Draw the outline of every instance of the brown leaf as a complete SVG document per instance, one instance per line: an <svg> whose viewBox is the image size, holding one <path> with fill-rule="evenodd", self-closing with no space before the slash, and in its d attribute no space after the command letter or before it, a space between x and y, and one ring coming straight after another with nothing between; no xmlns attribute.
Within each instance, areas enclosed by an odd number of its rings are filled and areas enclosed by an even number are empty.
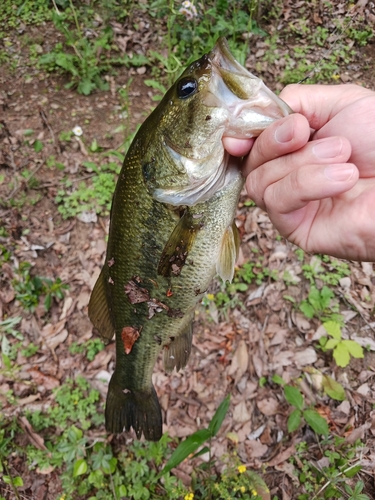
<svg viewBox="0 0 375 500"><path fill-rule="evenodd" d="M140 286L140 282L137 277L133 277L125 286L125 293L128 297L131 304L134 304L146 302L150 299L150 296L148 290Z"/></svg>
<svg viewBox="0 0 375 500"><path fill-rule="evenodd" d="M42 385L47 390L51 390L59 386L60 382L54 377L47 375L43 373L37 368L31 368L31 369L27 371L29 372L32 378L37 385Z"/></svg>
<svg viewBox="0 0 375 500"><path fill-rule="evenodd" d="M250 440L246 442L246 446L248 453L251 458L257 458L262 456L268 451L268 447L257 440Z"/></svg>
<svg viewBox="0 0 375 500"><path fill-rule="evenodd" d="M273 467L282 463L289 459L292 455L294 455L296 450L294 445L292 445L276 455L267 465L270 467Z"/></svg>
<svg viewBox="0 0 375 500"><path fill-rule="evenodd" d="M244 340L240 340L237 348L234 354L231 365L228 372L229 375L235 375L235 383L236 385L243 375L247 370L249 361L248 346Z"/></svg>
<svg viewBox="0 0 375 500"><path fill-rule="evenodd" d="M276 414L279 410L279 404L278 404L277 400L272 397L269 397L262 400L258 401L257 402L257 406L261 413L262 413L267 416L271 416Z"/></svg>
<svg viewBox="0 0 375 500"><path fill-rule="evenodd" d="M236 422L243 423L250 420L251 417L249 413L245 402L243 401L236 405L233 412L233 420Z"/></svg>
<svg viewBox="0 0 375 500"><path fill-rule="evenodd" d="M140 331L133 327L124 327L122 330L121 337L124 345L124 349L126 354L130 354L132 350L134 344L139 337L140 335Z"/></svg>
<svg viewBox="0 0 375 500"><path fill-rule="evenodd" d="M44 440L40 435L35 432L26 417L22 416L18 416L18 421L28 437L31 444L40 450L44 451L48 451L48 450L44 444Z"/></svg>

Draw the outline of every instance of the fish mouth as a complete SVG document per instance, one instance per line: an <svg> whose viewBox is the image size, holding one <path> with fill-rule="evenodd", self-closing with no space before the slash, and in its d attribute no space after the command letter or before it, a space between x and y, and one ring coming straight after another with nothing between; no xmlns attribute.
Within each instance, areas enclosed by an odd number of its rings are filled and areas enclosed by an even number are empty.
<svg viewBox="0 0 375 500"><path fill-rule="evenodd" d="M209 88L203 103L208 106L221 107L228 111L228 119L225 129L224 136L243 138L256 137L268 126L276 120L293 113L289 106L264 85L261 79L252 74L237 61L230 52L226 39L221 36L208 56L212 65L212 73Z"/></svg>

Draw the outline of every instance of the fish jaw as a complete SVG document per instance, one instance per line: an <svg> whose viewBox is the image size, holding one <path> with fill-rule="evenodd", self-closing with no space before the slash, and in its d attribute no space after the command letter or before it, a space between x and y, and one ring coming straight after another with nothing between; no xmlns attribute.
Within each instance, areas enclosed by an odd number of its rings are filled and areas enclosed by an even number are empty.
<svg viewBox="0 0 375 500"><path fill-rule="evenodd" d="M211 78L208 92L203 101L204 105L219 107L227 112L227 120L223 136L234 137L241 139L256 137L268 126L276 120L293 113L290 107L270 90L266 86L263 81L251 73L232 57L225 38L220 38L209 55L212 66Z"/></svg>

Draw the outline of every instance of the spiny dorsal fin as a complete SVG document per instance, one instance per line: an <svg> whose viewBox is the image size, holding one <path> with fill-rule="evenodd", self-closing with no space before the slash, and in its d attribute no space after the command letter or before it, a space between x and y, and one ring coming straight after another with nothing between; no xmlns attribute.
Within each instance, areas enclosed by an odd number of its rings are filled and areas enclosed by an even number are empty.
<svg viewBox="0 0 375 500"><path fill-rule="evenodd" d="M233 224L227 228L225 232L223 237L219 259L216 266L216 270L219 276L225 281L232 281L234 274L234 269L236 260L238 256L240 241L238 230L234 222Z"/></svg>
<svg viewBox="0 0 375 500"><path fill-rule="evenodd" d="M198 230L203 227L203 217L195 217L187 209L174 229L163 250L158 266L158 274L165 277L169 277L172 275L179 275L183 266L184 266L187 256L194 242Z"/></svg>
<svg viewBox="0 0 375 500"><path fill-rule="evenodd" d="M112 339L115 331L109 311L105 288L105 276L102 270L96 282L89 301L88 312L89 317L94 326L99 332L104 342L107 343Z"/></svg>

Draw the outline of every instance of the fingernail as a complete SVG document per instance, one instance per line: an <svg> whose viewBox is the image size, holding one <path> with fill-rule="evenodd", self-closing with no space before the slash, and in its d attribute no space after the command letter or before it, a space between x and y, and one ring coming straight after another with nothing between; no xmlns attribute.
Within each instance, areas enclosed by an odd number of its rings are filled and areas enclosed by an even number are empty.
<svg viewBox="0 0 375 500"><path fill-rule="evenodd" d="M312 150L316 157L321 159L332 158L336 157L341 153L342 149L342 142L341 138L337 137L338 138L332 138L319 142L313 146Z"/></svg>
<svg viewBox="0 0 375 500"><path fill-rule="evenodd" d="M282 143L286 143L290 141L293 137L293 128L288 120L284 122L276 129L275 134L275 138L277 142Z"/></svg>
<svg viewBox="0 0 375 500"><path fill-rule="evenodd" d="M328 165L325 169L325 175L329 180L336 181L346 181L350 180L353 175L354 171L354 166L349 164L343 164L339 165Z"/></svg>

